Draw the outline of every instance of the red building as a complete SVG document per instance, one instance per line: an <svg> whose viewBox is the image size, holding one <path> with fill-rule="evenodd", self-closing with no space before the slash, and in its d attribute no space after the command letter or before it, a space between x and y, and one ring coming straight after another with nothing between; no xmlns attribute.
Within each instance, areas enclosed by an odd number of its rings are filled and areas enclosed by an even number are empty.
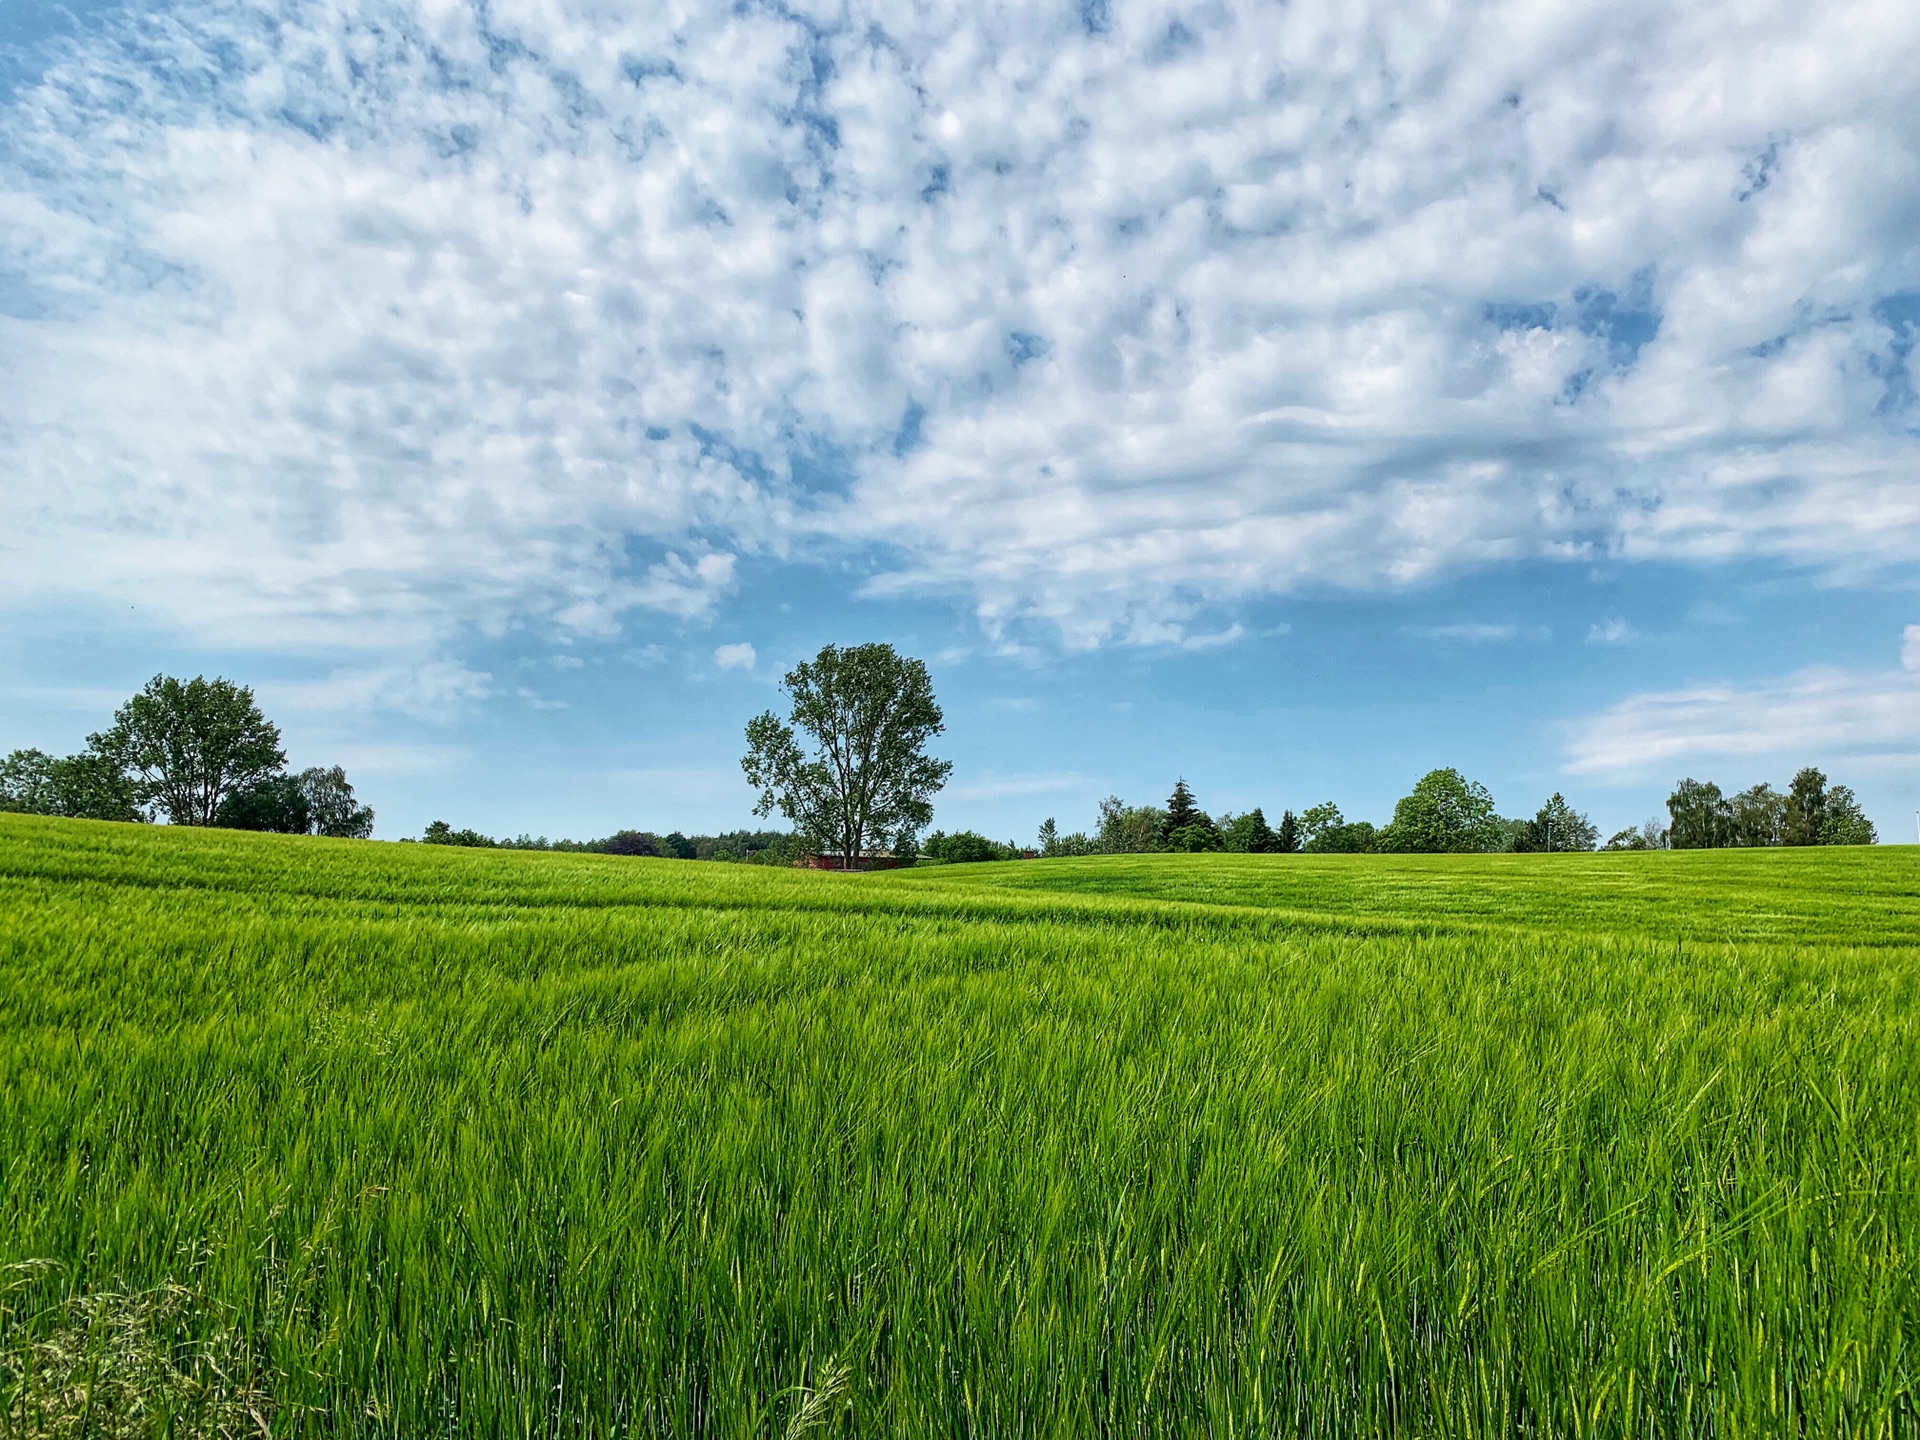
<svg viewBox="0 0 1920 1440"><path fill-rule="evenodd" d="M881 870L901 867L911 862L885 851L861 851L856 864L847 865L843 851L828 851L804 856L794 862L797 867L821 870Z"/></svg>

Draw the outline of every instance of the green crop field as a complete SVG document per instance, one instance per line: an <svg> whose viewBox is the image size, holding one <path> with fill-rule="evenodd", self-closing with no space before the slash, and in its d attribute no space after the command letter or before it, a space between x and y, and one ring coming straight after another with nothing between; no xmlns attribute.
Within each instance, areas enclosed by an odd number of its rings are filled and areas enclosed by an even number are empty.
<svg viewBox="0 0 1920 1440"><path fill-rule="evenodd" d="M228 834L0 816L0 1248L8 1434L76 1433L72 1396L115 1366L150 1369L152 1414L214 1391L243 1395L229 1429L311 1436L1916 1435L1920 1423L1920 853L1911 848L1442 858L1165 856L949 867L874 875Z"/></svg>

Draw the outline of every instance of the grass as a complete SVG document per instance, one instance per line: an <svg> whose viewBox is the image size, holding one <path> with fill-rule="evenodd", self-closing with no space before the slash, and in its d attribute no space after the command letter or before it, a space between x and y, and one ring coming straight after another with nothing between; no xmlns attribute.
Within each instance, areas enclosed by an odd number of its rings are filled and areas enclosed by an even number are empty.
<svg viewBox="0 0 1920 1440"><path fill-rule="evenodd" d="M247 1403L280 1435L1569 1435L1920 1434L1920 850L1445 858L1163 857L967 866L849 877L748 867L244 836L0 817L0 1242L6 1397L26 1392L38 1350L134 1296L170 1296L171 1353L244 1355ZM0 1434L44 1434L15 1403ZM97 1371L128 1345L110 1333L94 1346Z"/></svg>

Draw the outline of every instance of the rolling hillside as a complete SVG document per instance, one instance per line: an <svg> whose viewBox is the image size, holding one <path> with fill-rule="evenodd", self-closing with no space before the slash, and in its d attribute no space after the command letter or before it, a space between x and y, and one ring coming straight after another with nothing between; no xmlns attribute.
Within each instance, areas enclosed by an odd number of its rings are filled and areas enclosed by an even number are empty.
<svg viewBox="0 0 1920 1440"><path fill-rule="evenodd" d="M115 1335L215 1366L177 1400L183 1434L228 1391L280 1435L1541 1435L1912 1434L1920 1424L1920 850L1900 849L1494 857L1135 857L832 875L740 866L327 841L0 817L0 1232L9 1416L31 1435L53 1337L107 1354Z"/></svg>

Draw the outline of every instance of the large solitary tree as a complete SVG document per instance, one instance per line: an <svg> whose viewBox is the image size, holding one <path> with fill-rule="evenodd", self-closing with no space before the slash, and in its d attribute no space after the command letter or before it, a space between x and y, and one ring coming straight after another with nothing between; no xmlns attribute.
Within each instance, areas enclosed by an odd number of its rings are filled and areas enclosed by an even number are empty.
<svg viewBox="0 0 1920 1440"><path fill-rule="evenodd" d="M838 847L844 864L856 867L869 840L908 841L933 818L931 800L951 773L952 764L926 754L926 745L945 728L924 661L899 655L889 644L867 644L843 649L829 644L812 661L799 663L781 682L792 706L787 721L768 710L747 725L743 770L759 793L756 814L782 813L813 844Z"/></svg>
<svg viewBox="0 0 1920 1440"><path fill-rule="evenodd" d="M157 676L117 711L109 731L89 738L95 750L131 772L140 801L159 805L175 825L213 825L225 797L281 772L285 763L278 730L260 713L250 689L223 679L186 681Z"/></svg>

